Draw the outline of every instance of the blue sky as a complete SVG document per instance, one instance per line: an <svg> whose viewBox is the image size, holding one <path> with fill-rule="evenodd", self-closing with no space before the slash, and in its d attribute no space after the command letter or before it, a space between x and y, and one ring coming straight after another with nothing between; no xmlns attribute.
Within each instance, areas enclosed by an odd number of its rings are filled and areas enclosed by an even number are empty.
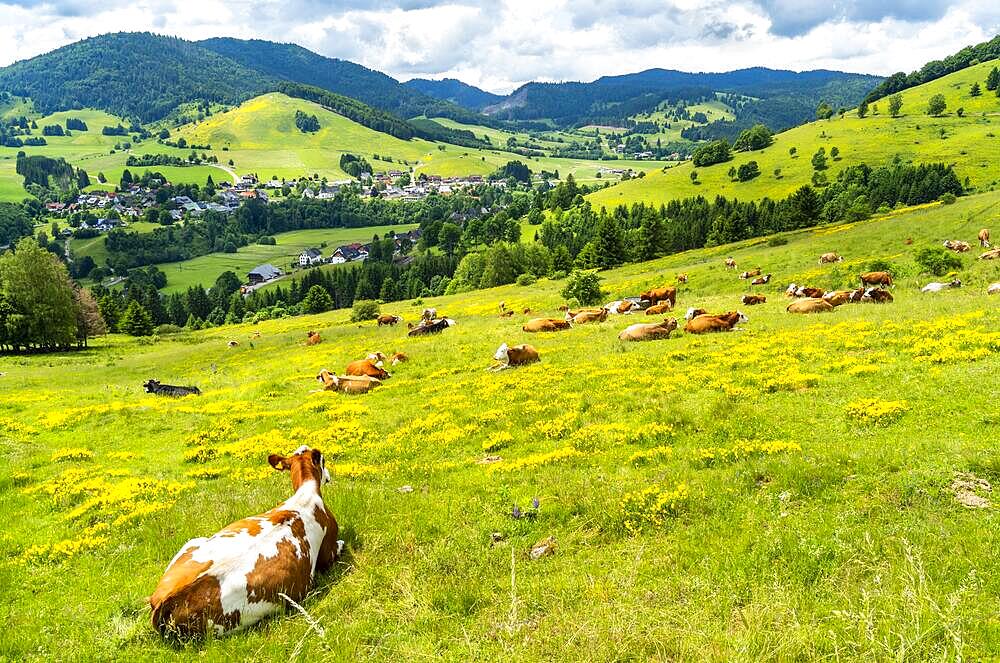
<svg viewBox="0 0 1000 663"><path fill-rule="evenodd" d="M244 0L237 2L214 0L0 0L0 66L36 55L88 36L115 31L150 31L193 39L224 36L294 42L325 55L352 60L405 80L414 77L454 77L502 94L529 80L584 80L656 67L704 71L720 71L758 65L794 69L828 68L882 74L909 70L1000 33L1000 1L885 0L865 3L855 0L425 0Z"/></svg>

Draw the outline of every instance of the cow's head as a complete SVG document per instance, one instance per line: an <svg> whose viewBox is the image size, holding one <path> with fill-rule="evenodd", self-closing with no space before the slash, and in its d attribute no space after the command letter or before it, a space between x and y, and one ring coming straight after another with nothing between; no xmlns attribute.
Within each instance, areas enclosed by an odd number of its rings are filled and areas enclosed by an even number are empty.
<svg viewBox="0 0 1000 663"><path fill-rule="evenodd" d="M749 318L743 313L739 311L737 311L737 324L746 323L748 322Z"/></svg>
<svg viewBox="0 0 1000 663"><path fill-rule="evenodd" d="M786 295L790 296L794 296L799 288L798 284L793 283L788 286L786 290Z"/></svg>
<svg viewBox="0 0 1000 663"><path fill-rule="evenodd" d="M328 387L332 386L335 387L339 384L339 379L337 376L327 369L322 369L316 377L318 381Z"/></svg>
<svg viewBox="0 0 1000 663"><path fill-rule="evenodd" d="M151 379L146 381L143 385L146 393L155 393L161 382Z"/></svg>
<svg viewBox="0 0 1000 663"><path fill-rule="evenodd" d="M949 283L949 287L956 288L956 287L960 287L962 286L962 282L958 279L954 279Z"/></svg>
<svg viewBox="0 0 1000 663"><path fill-rule="evenodd" d="M508 357L508 353L507 355L509 349L508 344L504 342L497 350L494 355L494 359L498 361L505 361Z"/></svg>
<svg viewBox="0 0 1000 663"><path fill-rule="evenodd" d="M315 481L318 487L331 482L331 477L325 466L325 461L323 455L319 450L311 449L303 444L291 456L284 456L273 454L268 457L269 464L278 471L290 471L294 490L298 490L300 486L308 481Z"/></svg>
<svg viewBox="0 0 1000 663"><path fill-rule="evenodd" d="M678 329L678 320L673 317L663 319L665 320L661 323L664 328L672 331Z"/></svg>

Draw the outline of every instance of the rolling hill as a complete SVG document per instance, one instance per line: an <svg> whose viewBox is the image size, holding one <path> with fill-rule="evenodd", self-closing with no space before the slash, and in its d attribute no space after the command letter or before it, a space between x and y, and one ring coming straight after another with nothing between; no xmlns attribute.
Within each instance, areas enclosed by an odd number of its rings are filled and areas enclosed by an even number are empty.
<svg viewBox="0 0 1000 663"><path fill-rule="evenodd" d="M522 333L525 317L497 318L497 304L558 316L560 280L425 300L459 323L439 336L408 339L404 330L350 322L346 311L141 339L101 337L85 352L0 358L4 396L0 401L0 512L7 522L0 544L2 647L11 660L345 660L374 659L549 660L555 651L566 660L985 660L996 653L995 616L1000 605L992 578L999 542L994 487L1000 470L990 441L1000 434L993 388L1000 365L1000 311L983 286L999 279L998 265L964 258L961 289L925 296L912 258L947 237L968 239L1000 210L1000 193L993 192L851 224L788 233L774 246L764 239L690 252L601 274L609 300L688 274L677 304L721 311L738 308L746 284L722 266L726 255L775 273L766 304L749 309L741 332L628 344L616 340L621 328L649 318L623 317L550 335ZM346 549L334 571L320 576L301 609L230 637L178 644L163 641L150 627L146 598L182 543L279 503L290 495L289 478L266 466L267 453L288 453L303 443L322 450L333 479L322 495L339 522ZM822 316L790 316L780 289L790 280L828 288L847 285L872 260L889 260L899 270L893 305L847 305ZM314 392L319 368L337 369L373 350L410 354L383 386L364 397ZM534 344L542 363L497 375L484 371L501 342ZM172 400L142 394L141 383L150 378L201 387L202 396ZM413 321L422 307L400 302L383 310ZM555 553L533 560L528 550L552 536ZM846 262L819 267L817 256L838 250ZM964 508L962 485L989 508ZM307 330L320 331L323 344L304 347Z"/></svg>
<svg viewBox="0 0 1000 663"><path fill-rule="evenodd" d="M809 183L813 175L812 156L821 147L828 153L835 146L840 152L839 160L828 160L827 177L832 181L841 168L856 164L883 165L897 156L904 161L953 163L961 179L968 177L971 187L981 190L992 188L1000 178L998 123L1000 119L1000 99L991 93L970 97L971 85L977 81L982 88L988 71L997 63L985 62L904 91L901 117L889 116L887 100L876 101L877 111L862 119L852 110L844 116L809 123L776 135L774 144L760 151L736 153L732 161L696 169L691 161L591 195L589 201L597 207L642 202L657 204L675 199L698 195L734 197L747 200L767 197L778 199ZM748 182L733 182L727 172L751 160L758 162L762 175ZM948 111L940 117L929 117L926 111L929 98L937 93L945 96ZM697 171L697 183L691 181L692 171ZM780 177L775 175L775 169L780 169Z"/></svg>

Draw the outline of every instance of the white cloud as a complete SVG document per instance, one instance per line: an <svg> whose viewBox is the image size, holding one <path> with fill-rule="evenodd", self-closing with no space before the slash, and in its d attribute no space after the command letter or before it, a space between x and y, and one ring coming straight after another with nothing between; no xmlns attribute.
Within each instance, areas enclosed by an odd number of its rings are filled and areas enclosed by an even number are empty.
<svg viewBox="0 0 1000 663"><path fill-rule="evenodd" d="M248 0L237 5L217 0L201 0L196 7L180 0L106 0L98 3L81 0L0 0L4 39L0 40L0 65L37 55L82 38L107 32L148 30L195 40L218 35L294 42L328 56L349 59L405 80L417 76L456 78L501 93L529 80L582 80L658 67L686 70L720 71L757 65L795 69L828 68L885 74L916 69L928 60L943 57L966 45L989 39L1000 30L1000 5L992 0L884 0L878 3L855 0L636 0L617 3L599 0Z"/></svg>

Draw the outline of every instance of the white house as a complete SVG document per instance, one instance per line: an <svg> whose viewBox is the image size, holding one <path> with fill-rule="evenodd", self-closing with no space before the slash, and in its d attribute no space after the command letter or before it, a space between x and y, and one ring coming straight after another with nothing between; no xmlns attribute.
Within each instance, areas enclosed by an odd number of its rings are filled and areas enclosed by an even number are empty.
<svg viewBox="0 0 1000 663"><path fill-rule="evenodd" d="M309 248L301 253L299 257L299 265L302 267L312 266L323 262L323 257L321 251L315 248Z"/></svg>

